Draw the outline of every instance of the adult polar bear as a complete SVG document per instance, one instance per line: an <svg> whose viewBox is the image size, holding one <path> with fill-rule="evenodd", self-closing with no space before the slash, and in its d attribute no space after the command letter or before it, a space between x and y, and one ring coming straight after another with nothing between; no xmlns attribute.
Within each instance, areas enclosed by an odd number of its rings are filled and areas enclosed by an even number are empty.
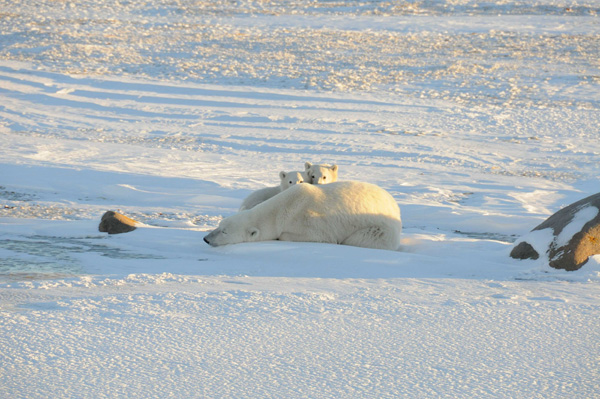
<svg viewBox="0 0 600 399"><path fill-rule="evenodd" d="M212 246L217 246L237 243L273 240L334 243L369 248L395 250L398 248L402 226L399 207L394 199L387 191L373 184L353 181L343 181L324 185L299 184L295 185L249 210L245 210L223 219L217 228L204 237L204 241Z"/></svg>

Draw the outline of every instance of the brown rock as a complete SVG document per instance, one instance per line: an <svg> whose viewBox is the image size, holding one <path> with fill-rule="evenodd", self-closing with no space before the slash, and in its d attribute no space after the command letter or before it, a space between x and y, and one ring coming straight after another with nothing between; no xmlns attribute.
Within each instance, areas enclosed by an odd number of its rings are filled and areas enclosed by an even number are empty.
<svg viewBox="0 0 600 399"><path fill-rule="evenodd" d="M558 211L532 230L532 232L547 229L552 229L553 239L545 250L548 256L550 267L572 271L577 270L583 266L591 255L600 254L600 192L576 202ZM510 256L517 259L538 259L540 248L534 249L525 236L513 249ZM575 219L580 211L594 206L597 211L591 211L590 215L596 214L588 220L578 220L576 224L583 224L571 233L571 224ZM569 225L569 230L564 229Z"/></svg>
<svg viewBox="0 0 600 399"><path fill-rule="evenodd" d="M551 246L549 253L550 262L549 263L552 268L563 269L570 271L577 270L583 266L588 260L589 256L600 254L600 221L597 215L593 220L593 224L587 223L582 230L574 235L567 245L556 248Z"/></svg>
<svg viewBox="0 0 600 399"><path fill-rule="evenodd" d="M140 223L126 216L116 212L112 211L107 211L102 217L99 226L99 232L106 232L109 234L117 234L129 232L135 230L137 225Z"/></svg>

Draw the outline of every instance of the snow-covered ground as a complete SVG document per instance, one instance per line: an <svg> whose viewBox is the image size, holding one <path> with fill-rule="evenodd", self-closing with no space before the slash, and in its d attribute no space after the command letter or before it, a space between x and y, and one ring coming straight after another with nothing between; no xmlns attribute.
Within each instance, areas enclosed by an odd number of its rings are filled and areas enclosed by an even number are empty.
<svg viewBox="0 0 600 399"><path fill-rule="evenodd" d="M205 397L210 398L590 398L600 396L600 256L595 256L578 272L552 270L545 259L521 262L508 257L513 242L563 206L600 191L600 0L568 3L559 0L398 2L392 1L100 1L0 1L0 397L25 398ZM384 251L311 243L267 242L211 248L201 240L253 190L278 184L278 171L301 170L305 161L339 164L340 179L369 181L387 189L401 206L404 228L400 251ZM106 210L118 210L146 225L132 233L110 236L98 232L99 219Z"/></svg>

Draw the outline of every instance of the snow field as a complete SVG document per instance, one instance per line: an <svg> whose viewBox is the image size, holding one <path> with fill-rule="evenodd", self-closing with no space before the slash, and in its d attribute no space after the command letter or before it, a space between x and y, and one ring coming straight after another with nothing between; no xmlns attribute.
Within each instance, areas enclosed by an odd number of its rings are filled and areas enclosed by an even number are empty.
<svg viewBox="0 0 600 399"><path fill-rule="evenodd" d="M0 398L198 397L293 398L593 398L600 393L598 314L600 256L595 256L577 273L549 269L546 259L519 262L508 257L512 243L558 209L598 191L600 38L597 0L568 4L559 0L498 2L246 1L36 1L0 2ZM339 164L340 179L369 181L389 190L401 206L404 230L399 252L307 243L267 242L211 249L201 241L204 234L233 212L251 191L277 183L279 170L300 170L305 161ZM145 224L132 233L110 237L96 230L105 210L117 210Z"/></svg>
<svg viewBox="0 0 600 399"><path fill-rule="evenodd" d="M6 392L19 392L23 371L36 383L26 390L31 398L53 391L67 397L151 396L156 397L282 397L420 397L466 395L478 397L593 397L598 388L597 368L588 351L594 351L595 324L588 322L597 312L597 297L582 297L563 282L527 282L448 279L276 279L255 277L205 278L200 279L166 275L131 275L123 279L85 278L67 283L35 283L36 288L12 292L9 298L29 303L5 313L4 322L11 330L3 356L13 360L3 367Z"/></svg>

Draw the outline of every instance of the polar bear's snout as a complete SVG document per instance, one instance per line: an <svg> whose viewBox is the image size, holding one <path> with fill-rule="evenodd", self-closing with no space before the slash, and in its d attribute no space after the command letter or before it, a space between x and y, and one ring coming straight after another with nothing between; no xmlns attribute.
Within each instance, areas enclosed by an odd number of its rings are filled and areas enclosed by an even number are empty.
<svg viewBox="0 0 600 399"><path fill-rule="evenodd" d="M214 241L215 231L217 230L215 230L204 236L203 241L212 246L216 246Z"/></svg>

